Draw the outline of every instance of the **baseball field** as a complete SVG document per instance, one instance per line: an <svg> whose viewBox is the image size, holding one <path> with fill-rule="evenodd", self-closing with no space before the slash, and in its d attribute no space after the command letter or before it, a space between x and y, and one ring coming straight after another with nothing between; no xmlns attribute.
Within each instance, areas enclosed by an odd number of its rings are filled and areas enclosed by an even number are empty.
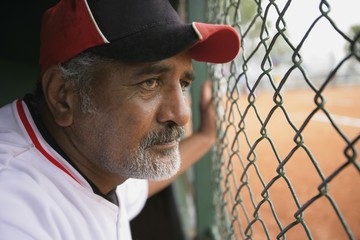
<svg viewBox="0 0 360 240"><path fill-rule="evenodd" d="M244 116L245 122L228 128L225 143L229 149L223 153L226 161L222 167L223 179L223 189L229 188L223 196L226 203L225 209L234 233L234 239L245 239L247 235L254 239L284 239L299 240L312 238L318 240L341 239L360 239L360 174L359 170L360 128L360 86L350 86L342 87L330 86L321 93L321 98L317 98L316 102L321 104L321 108L314 112L318 106L315 102L315 92L309 89L297 90L288 90L281 93L283 102L279 108L273 101L274 92L260 92L256 94L254 107L248 108L249 103L246 95L241 96L237 102L238 108L229 108L225 114L230 122L240 123L240 114ZM289 228L283 236L278 236L281 229ZM244 132L238 129L244 127ZM233 109L240 109L239 113ZM261 128L266 125L266 130Z"/></svg>

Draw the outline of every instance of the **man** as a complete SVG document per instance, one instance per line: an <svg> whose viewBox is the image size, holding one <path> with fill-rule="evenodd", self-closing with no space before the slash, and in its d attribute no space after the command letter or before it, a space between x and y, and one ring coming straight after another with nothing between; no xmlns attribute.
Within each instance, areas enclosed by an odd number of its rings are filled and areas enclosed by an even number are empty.
<svg viewBox="0 0 360 240"><path fill-rule="evenodd" d="M140 0L62 0L45 13L42 22L40 57L41 74L36 93L0 108L0 239L131 239L129 220L138 214L147 198L167 186L206 152L214 142L214 124L206 114L211 114L209 86L204 89L202 103L203 120L199 131L179 144L184 132L183 127L190 119L190 110L185 102L184 93L194 79L192 60L219 63L231 61L239 51L239 38L235 30L228 26L213 25L200 23L183 24L167 0L144 1Z"/></svg>

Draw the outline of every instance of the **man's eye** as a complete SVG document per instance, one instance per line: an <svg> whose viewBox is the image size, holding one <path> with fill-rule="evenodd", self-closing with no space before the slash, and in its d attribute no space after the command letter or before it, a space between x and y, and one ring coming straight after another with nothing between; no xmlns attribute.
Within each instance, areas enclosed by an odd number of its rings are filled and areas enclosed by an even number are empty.
<svg viewBox="0 0 360 240"><path fill-rule="evenodd" d="M141 85L144 89L151 90L152 90L158 87L159 85L159 80L154 78L153 79L149 79L141 83Z"/></svg>
<svg viewBox="0 0 360 240"><path fill-rule="evenodd" d="M184 90L184 92L190 87L191 83L187 81L182 81L180 82L181 86L183 92Z"/></svg>

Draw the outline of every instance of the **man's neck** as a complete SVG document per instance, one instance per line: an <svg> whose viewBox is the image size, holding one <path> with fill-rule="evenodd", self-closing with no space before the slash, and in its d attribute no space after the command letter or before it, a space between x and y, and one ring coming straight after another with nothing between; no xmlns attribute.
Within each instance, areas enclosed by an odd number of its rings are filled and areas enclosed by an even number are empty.
<svg viewBox="0 0 360 240"><path fill-rule="evenodd" d="M116 188L121 183L125 182L126 178L120 180L118 176L112 176L112 175L101 171L89 161L84 160L87 159L76 150L76 146L71 145L71 141L67 137L66 130L56 124L53 119L49 110L44 105L40 106L36 105L32 100L32 95L27 95L24 99L29 109L35 123L41 134L48 144L68 162L86 179L91 186L94 192L99 195L114 203L118 202L113 195ZM81 161L78 159L84 159Z"/></svg>

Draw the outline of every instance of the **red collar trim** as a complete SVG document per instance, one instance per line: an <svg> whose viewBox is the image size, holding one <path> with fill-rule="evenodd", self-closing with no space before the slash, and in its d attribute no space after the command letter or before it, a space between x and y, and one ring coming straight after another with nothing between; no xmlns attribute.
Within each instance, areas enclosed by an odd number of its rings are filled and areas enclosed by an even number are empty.
<svg viewBox="0 0 360 240"><path fill-rule="evenodd" d="M26 130L26 131L35 147L41 154L45 156L45 158L49 160L51 163L64 172L80 184L82 183L68 170L58 161L44 149L37 137L31 125L26 116L22 102L22 100L18 100L16 103L17 110L20 118Z"/></svg>

